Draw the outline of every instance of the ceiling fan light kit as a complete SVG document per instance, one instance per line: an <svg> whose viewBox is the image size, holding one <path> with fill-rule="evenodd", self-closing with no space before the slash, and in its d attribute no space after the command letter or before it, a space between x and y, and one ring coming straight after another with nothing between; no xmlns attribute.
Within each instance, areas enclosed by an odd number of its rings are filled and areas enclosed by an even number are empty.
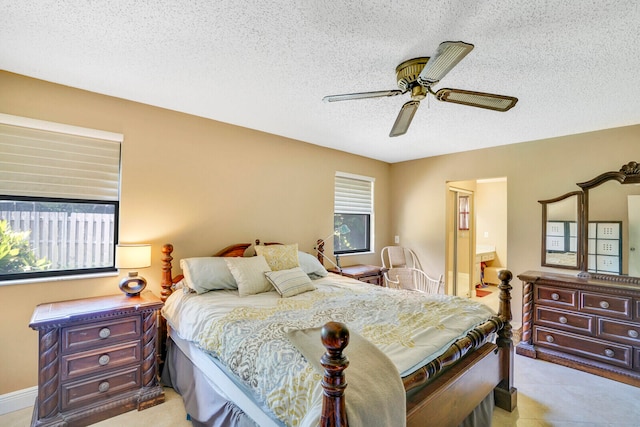
<svg viewBox="0 0 640 427"><path fill-rule="evenodd" d="M432 57L424 57L414 58L403 62L396 67L396 74L397 84L399 89L383 91L366 92L326 96L322 101L331 102L401 95L407 92L411 91L411 101L406 102L402 107L395 121L389 136L394 137L402 135L406 133L417 110L420 102L430 93L439 101L447 102L503 112L509 110L517 103L518 99L514 97L466 90L445 88L434 92L431 86L437 83L475 47L471 44L459 41L455 42L448 41L440 44L436 54Z"/></svg>

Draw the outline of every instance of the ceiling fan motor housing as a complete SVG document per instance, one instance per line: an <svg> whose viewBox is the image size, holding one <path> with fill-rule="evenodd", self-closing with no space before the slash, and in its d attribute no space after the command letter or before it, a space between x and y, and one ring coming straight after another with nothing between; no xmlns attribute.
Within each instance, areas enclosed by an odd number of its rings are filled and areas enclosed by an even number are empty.
<svg viewBox="0 0 640 427"><path fill-rule="evenodd" d="M428 57L420 57L405 61L396 67L397 86L404 92L411 90L411 100L418 101L423 100L427 95L427 88L424 87L417 82L418 77L430 58Z"/></svg>
<svg viewBox="0 0 640 427"><path fill-rule="evenodd" d="M407 91L417 84L417 80L418 76L430 58L428 57L420 57L405 61L396 67L397 84L400 89L404 91Z"/></svg>

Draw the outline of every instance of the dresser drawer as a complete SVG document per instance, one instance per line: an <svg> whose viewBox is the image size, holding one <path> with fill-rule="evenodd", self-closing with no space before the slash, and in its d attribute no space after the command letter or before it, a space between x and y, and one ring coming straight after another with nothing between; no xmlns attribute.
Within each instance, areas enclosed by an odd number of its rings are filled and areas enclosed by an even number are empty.
<svg viewBox="0 0 640 427"><path fill-rule="evenodd" d="M595 316L560 310L543 306L535 306L534 321L537 324L544 325L572 332L582 333L590 335L595 335Z"/></svg>
<svg viewBox="0 0 640 427"><path fill-rule="evenodd" d="M597 322L598 326L598 337L606 339L638 346L640 345L640 324L629 323L603 318L598 318Z"/></svg>
<svg viewBox="0 0 640 427"><path fill-rule="evenodd" d="M568 309L578 309L578 291L574 290L540 286L535 287L534 302L545 305Z"/></svg>
<svg viewBox="0 0 640 427"><path fill-rule="evenodd" d="M60 404L62 410L67 410L87 405L119 394L126 391L136 389L141 387L141 380L140 367L136 366L102 375L95 376L87 379L66 383L62 383L60 387L61 393L61 400Z"/></svg>
<svg viewBox="0 0 640 427"><path fill-rule="evenodd" d="M570 353L596 360L612 365L616 365L630 370L632 366L633 350L631 346L603 341L589 337L585 337L561 331L540 327L534 327L533 336L534 343L546 347L552 348L565 353Z"/></svg>
<svg viewBox="0 0 640 427"><path fill-rule="evenodd" d="M75 378L86 375L102 372L116 368L120 368L133 363L141 363L141 344L139 340L130 342L123 343L109 347L102 348L64 355L61 358L61 381Z"/></svg>
<svg viewBox="0 0 640 427"><path fill-rule="evenodd" d="M120 341L139 339L141 335L141 320L140 316L128 316L130 317L113 319L106 321L84 324L63 328L61 333L62 345L62 352L65 353L98 346L105 346Z"/></svg>
<svg viewBox="0 0 640 427"><path fill-rule="evenodd" d="M632 299L627 297L622 297L585 292L582 292L580 299L580 311L597 314L605 316L631 320L632 318Z"/></svg>

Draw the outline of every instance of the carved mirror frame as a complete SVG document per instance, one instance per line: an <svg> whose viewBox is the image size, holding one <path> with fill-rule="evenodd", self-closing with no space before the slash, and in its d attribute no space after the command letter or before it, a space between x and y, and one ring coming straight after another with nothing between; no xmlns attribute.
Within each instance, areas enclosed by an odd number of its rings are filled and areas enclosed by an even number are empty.
<svg viewBox="0 0 640 427"><path fill-rule="evenodd" d="M582 202L582 234L580 244L583 255L588 253L588 235L589 213L589 191L606 182L614 180L622 184L640 184L640 164L633 161L623 165L619 171L612 171L601 174L591 180L576 184L581 188L583 193ZM588 270L588 257L585 255L582 257L581 270L577 277L640 285L640 277L636 277L625 275L620 275L597 273L590 273Z"/></svg>

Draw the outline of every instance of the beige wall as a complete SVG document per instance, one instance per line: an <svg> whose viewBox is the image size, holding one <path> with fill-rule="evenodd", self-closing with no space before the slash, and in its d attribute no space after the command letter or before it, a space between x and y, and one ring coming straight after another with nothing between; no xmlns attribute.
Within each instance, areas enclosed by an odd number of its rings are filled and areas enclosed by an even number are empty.
<svg viewBox="0 0 640 427"><path fill-rule="evenodd" d="M375 215L376 255L341 258L344 265L356 263L378 263L380 247L389 240L388 200L390 165L385 163L268 134L132 102L40 81L0 71L0 112L20 116L109 131L123 134L120 241L151 242L155 256L151 268L140 272L149 280L149 288L159 296L160 250L163 243L174 243L174 267L180 258L210 254L232 243L253 241L256 237L264 241L297 242L302 250L312 252L314 242L330 233L333 226L333 177L336 170L375 177ZM0 394L37 385L37 333L27 327L35 305L45 302L117 293L117 277L0 286Z"/></svg>
<svg viewBox="0 0 640 427"><path fill-rule="evenodd" d="M399 163L391 165L391 189L390 202L393 207L391 234L401 236L403 245L411 247L416 251L425 269L443 272L445 268L446 208L446 182L498 177L507 177L507 267L516 275L532 269L540 269L541 233L541 207L537 200L549 199L580 188L574 183L587 181L606 171L617 170L629 161L638 160L640 143L640 125L614 129L447 155ZM521 322L522 285L516 278L512 303L515 323ZM573 270L554 270L560 272L575 274Z"/></svg>
<svg viewBox="0 0 640 427"><path fill-rule="evenodd" d="M508 266L507 249L507 180L496 182L478 183L476 189L475 195L476 205L476 245L490 245L495 246L496 254L495 258L490 264L494 266ZM483 234L487 232L487 237Z"/></svg>
<svg viewBox="0 0 640 427"><path fill-rule="evenodd" d="M302 250L311 251L315 240L327 235L332 228L333 176L336 170L376 177L376 255L343 258L344 263L379 263L379 249L399 234L402 245L414 248L427 270L444 271L446 182L507 176L507 244L508 266L515 274L540 267L541 210L537 200L548 199L579 188L574 183L589 180L603 171L614 170L631 160L637 160L640 125L566 137L436 157L391 165L293 140L123 100L0 72L0 112L124 134L120 234L121 241L151 242L156 255L151 268L140 273L149 279L151 291L159 295L159 251L162 244L170 241L175 247L174 258L207 254L235 242L257 239L299 243ZM0 287L0 395L37 384L37 334L27 327L35 305L44 302L116 293L116 277L99 279L62 281ZM521 286L515 280L514 319L520 320Z"/></svg>

